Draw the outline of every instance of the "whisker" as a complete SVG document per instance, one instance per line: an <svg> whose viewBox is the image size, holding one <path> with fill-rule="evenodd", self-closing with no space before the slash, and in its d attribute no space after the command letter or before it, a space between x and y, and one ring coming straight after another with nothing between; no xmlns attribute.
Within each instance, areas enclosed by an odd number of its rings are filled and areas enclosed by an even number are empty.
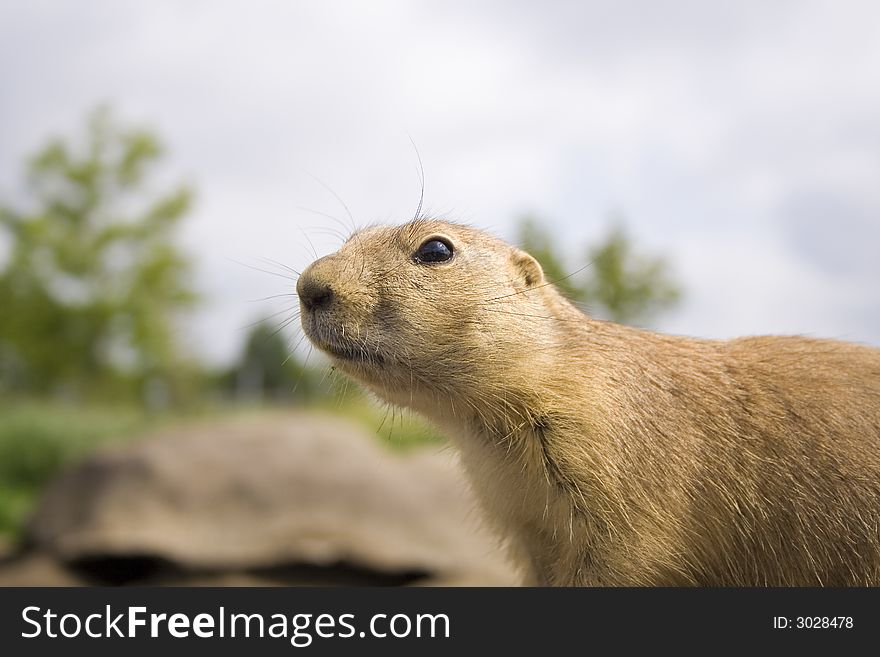
<svg viewBox="0 0 880 657"><path fill-rule="evenodd" d="M420 195L418 205L413 217L413 221L418 220L421 215L423 206L425 187L425 179L423 163L417 146L411 135L407 134L408 137L414 149L418 162L418 172L420 183Z"/></svg>
<svg viewBox="0 0 880 657"><path fill-rule="evenodd" d="M319 257L318 253L312 241L308 235L303 228L298 226L298 228L302 234L305 238L311 249L314 257L317 260Z"/></svg>
<svg viewBox="0 0 880 657"><path fill-rule="evenodd" d="M266 301L278 298L289 297L297 297L298 299L298 294L295 292L289 292L291 293L286 293L271 295L266 297L255 299L251 299L245 301L248 303L254 303Z"/></svg>
<svg viewBox="0 0 880 657"><path fill-rule="evenodd" d="M356 222L348 206L336 192L328 185L316 176L307 171L304 172L317 182L339 202L344 209L348 217L352 224L352 232L356 232Z"/></svg>
<svg viewBox="0 0 880 657"><path fill-rule="evenodd" d="M298 341L291 347L289 347L289 354L282 363L282 365L286 364L293 356L305 338L304 332L300 337Z"/></svg>
<svg viewBox="0 0 880 657"><path fill-rule="evenodd" d="M263 261L280 267L292 273L297 276L300 276L300 272L278 261L276 261L270 258L264 257L260 257Z"/></svg>
<svg viewBox="0 0 880 657"><path fill-rule="evenodd" d="M298 314L295 314L286 320L271 333L268 337L270 338L275 336L285 328L298 319Z"/></svg>
<svg viewBox="0 0 880 657"><path fill-rule="evenodd" d="M239 328L239 330L246 330L267 322L272 319L284 313L291 313L296 309L295 316L299 316L299 309L295 306L291 306L280 310L270 315L264 317L244 326Z"/></svg>
<svg viewBox="0 0 880 657"><path fill-rule="evenodd" d="M288 275L263 269L258 267L246 264L233 258L227 257L227 261L228 260L237 264L263 273L280 277L286 280L295 282L295 279Z"/></svg>
<svg viewBox="0 0 880 657"><path fill-rule="evenodd" d="M311 232L330 236L339 240L343 243L348 239L348 235L333 227L325 226L308 226L307 229Z"/></svg>
<svg viewBox="0 0 880 657"><path fill-rule="evenodd" d="M385 404L385 412L379 425L376 431L377 434L380 433L393 407L389 404ZM392 421L393 423L393 418Z"/></svg>
<svg viewBox="0 0 880 657"><path fill-rule="evenodd" d="M338 217L334 215L325 212L302 206L296 206L296 209L307 212L330 219L338 223L341 228L350 233L349 227ZM340 233L340 235L345 235L345 233Z"/></svg>
<svg viewBox="0 0 880 657"><path fill-rule="evenodd" d="M484 303L487 303L515 296L555 284L566 280L585 270L594 264L593 260L578 269L561 278L547 281L540 285L529 288L505 295L486 300Z"/></svg>
<svg viewBox="0 0 880 657"><path fill-rule="evenodd" d="M321 216L338 222L345 228L344 224L340 218L336 216L326 212L303 206L293 206L298 210L307 212Z"/></svg>
<svg viewBox="0 0 880 657"><path fill-rule="evenodd" d="M303 365L304 368L308 366L308 362L314 348L311 344L310 342L309 344L309 348L305 359Z"/></svg>
<svg viewBox="0 0 880 657"><path fill-rule="evenodd" d="M300 385L309 373L309 371L307 367L304 366L300 368L300 372L291 392L294 394L296 393ZM294 352L291 353L285 360L282 364L282 366L286 364L290 359Z"/></svg>

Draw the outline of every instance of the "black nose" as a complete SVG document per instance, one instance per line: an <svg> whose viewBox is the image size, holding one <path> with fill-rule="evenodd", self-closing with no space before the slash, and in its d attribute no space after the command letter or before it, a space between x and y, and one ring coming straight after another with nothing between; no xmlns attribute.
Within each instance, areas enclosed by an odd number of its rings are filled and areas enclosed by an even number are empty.
<svg viewBox="0 0 880 657"><path fill-rule="evenodd" d="M309 310L315 310L328 305L333 298L333 291L329 284L323 282L309 276L301 276L297 285L297 292L301 303Z"/></svg>

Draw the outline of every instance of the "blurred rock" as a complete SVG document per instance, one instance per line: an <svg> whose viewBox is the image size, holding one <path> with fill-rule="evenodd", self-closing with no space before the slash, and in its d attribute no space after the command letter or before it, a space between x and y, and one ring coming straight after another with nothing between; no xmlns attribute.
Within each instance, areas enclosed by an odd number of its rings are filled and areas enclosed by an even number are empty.
<svg viewBox="0 0 880 657"><path fill-rule="evenodd" d="M0 567L0 585L25 580L25 564L35 586L68 577L68 583L279 584L398 584L512 585L519 581L501 555L496 542L484 529L469 490L449 453L419 449L400 456L384 448L375 437L340 419L310 414L273 414L209 424L177 427L148 440L99 453L64 474L48 488L26 531L27 554ZM50 561L63 573L51 572Z"/></svg>
<svg viewBox="0 0 880 657"><path fill-rule="evenodd" d="M21 555L7 561L0 562L0 586L49 586L58 587L81 586L87 584L84 580L68 569L56 559L48 555L38 553Z"/></svg>

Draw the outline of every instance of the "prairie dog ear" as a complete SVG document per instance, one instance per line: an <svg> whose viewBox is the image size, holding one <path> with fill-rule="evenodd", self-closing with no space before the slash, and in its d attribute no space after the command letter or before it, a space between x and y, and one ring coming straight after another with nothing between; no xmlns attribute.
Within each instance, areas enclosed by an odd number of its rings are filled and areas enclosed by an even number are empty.
<svg viewBox="0 0 880 657"><path fill-rule="evenodd" d="M511 257L512 264L519 280L523 282L526 288L531 288L544 283L544 276L542 268L536 259L524 251L515 249Z"/></svg>

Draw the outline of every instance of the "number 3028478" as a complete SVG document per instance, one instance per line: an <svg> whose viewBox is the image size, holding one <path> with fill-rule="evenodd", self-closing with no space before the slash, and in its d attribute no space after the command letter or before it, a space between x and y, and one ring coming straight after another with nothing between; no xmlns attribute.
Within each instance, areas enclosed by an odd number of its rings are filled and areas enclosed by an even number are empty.
<svg viewBox="0 0 880 657"><path fill-rule="evenodd" d="M775 616L773 619L773 625L774 629L852 629L854 625L853 617L845 616L816 616L796 617L792 618L781 616Z"/></svg>

